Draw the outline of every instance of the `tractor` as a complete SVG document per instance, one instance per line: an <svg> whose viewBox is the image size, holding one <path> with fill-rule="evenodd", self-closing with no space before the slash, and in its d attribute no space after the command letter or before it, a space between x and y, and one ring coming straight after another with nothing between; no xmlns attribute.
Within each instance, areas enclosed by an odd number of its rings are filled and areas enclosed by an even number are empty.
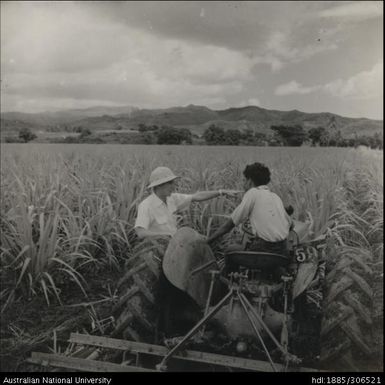
<svg viewBox="0 0 385 385"><path fill-rule="evenodd" d="M261 363L261 370L274 371L292 371L315 370L306 368L317 366L320 354L320 334L322 314L323 284L325 280L325 256L326 236L309 241L309 224L294 221L295 225L291 231L287 243L287 254L236 250L217 257L202 236L190 227L181 227L168 243L164 254L145 250L130 261L127 272L119 284L121 292L120 301L115 307L115 316L117 320L116 334L125 339L166 347L165 354L149 364L159 371L175 370L175 359L182 358L187 348L203 354L200 365L209 364L213 367L211 354L218 355L218 367L226 367L227 357L235 359L237 363L231 366L239 370L249 370L251 361Z"/></svg>
<svg viewBox="0 0 385 385"><path fill-rule="evenodd" d="M293 221L294 225L287 240L287 254L238 250L226 251L210 247L204 237L190 227L182 226L171 239L154 239L138 244L132 257L127 260L124 274L117 284L118 291L112 307L108 306L108 313L113 321L102 335L72 333L64 355L33 352L29 362L47 367L55 366L72 370L133 372L140 371L245 371L268 372L360 371L360 367L373 358L370 311L372 292L366 280L371 278L371 270L353 254L345 258L337 258L332 237L324 235L311 239L311 223ZM246 242L249 231L246 226L238 233Z"/></svg>

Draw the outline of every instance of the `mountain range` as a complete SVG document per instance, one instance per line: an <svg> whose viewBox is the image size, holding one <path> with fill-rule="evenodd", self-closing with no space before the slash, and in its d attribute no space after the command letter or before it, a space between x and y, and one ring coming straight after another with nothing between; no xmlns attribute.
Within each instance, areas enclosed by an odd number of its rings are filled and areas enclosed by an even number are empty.
<svg viewBox="0 0 385 385"><path fill-rule="evenodd" d="M270 110L255 106L250 106L238 108L230 108L223 110L213 110L203 106L190 105L183 107L175 107L164 109L140 109L132 106L118 107L99 106L85 109L74 109L51 112L34 113L8 112L1 113L1 133L10 132L27 127L34 131L52 130L59 131L63 128L80 126L94 131L123 130L137 130L140 124L161 126L166 125L182 128L187 128L194 134L200 135L212 123L225 129L236 128L242 130L251 129L255 132L268 133L272 125L301 125L307 130L313 127L321 126L329 130L339 130L343 136L349 137L355 135L372 135L377 132L383 133L383 121L364 118L349 118L327 112L317 113L307 113L296 110L286 111Z"/></svg>

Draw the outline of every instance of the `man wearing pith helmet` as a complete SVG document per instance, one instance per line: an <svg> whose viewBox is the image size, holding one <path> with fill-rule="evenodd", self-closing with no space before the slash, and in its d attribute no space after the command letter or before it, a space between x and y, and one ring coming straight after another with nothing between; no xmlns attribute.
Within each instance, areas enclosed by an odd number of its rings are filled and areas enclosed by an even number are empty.
<svg viewBox="0 0 385 385"><path fill-rule="evenodd" d="M152 189L152 193L139 204L135 228L137 234L139 238L145 238L155 236L173 236L177 231L177 224L175 214L179 211L188 208L191 202L198 202L208 200L230 192L221 190L217 191L203 191L192 194L183 194L174 192L175 187L174 182L178 177L167 167L162 166L153 170L150 176L148 188Z"/></svg>

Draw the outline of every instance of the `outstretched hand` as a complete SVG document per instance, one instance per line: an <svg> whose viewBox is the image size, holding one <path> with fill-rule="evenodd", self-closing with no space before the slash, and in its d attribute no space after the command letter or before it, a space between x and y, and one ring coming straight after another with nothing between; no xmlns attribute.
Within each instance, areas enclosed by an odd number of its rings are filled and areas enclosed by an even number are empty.
<svg viewBox="0 0 385 385"><path fill-rule="evenodd" d="M239 194L244 193L244 191L242 190L226 190L222 189L218 191L220 192L220 194L225 196L232 197L233 197Z"/></svg>

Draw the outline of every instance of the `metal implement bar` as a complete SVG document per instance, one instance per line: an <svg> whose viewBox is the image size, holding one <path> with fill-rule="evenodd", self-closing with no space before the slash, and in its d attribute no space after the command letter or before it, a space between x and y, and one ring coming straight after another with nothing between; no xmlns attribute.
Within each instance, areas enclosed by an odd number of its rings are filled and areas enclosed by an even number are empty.
<svg viewBox="0 0 385 385"><path fill-rule="evenodd" d="M288 349L288 332L287 321L288 323L287 315L287 311L288 293L288 289L287 280L284 280L284 291L283 289L284 297L284 317L283 324L281 332L281 343L286 352L286 356L287 357ZM286 359L286 365L288 362L287 358Z"/></svg>
<svg viewBox="0 0 385 385"><path fill-rule="evenodd" d="M219 273L219 271L215 271L211 270L210 272L211 274L211 278L208 296L207 299L204 314L205 317L207 313L208 314L211 301L211 299L213 291L216 275L220 274ZM205 325L203 325L201 329L201 336L203 336L205 331Z"/></svg>
<svg viewBox="0 0 385 385"><path fill-rule="evenodd" d="M218 272L211 272L211 280L209 290L209 292L207 300L205 309L204 314L205 316L208 313L211 301L212 294L214 285L215 275Z"/></svg>
<svg viewBox="0 0 385 385"><path fill-rule="evenodd" d="M243 299L238 292L238 297L245 312L251 324L254 331L263 347L270 364L274 372L278 372L275 366L267 348L263 340L262 336L261 336L255 323L251 316Z"/></svg>
<svg viewBox="0 0 385 385"><path fill-rule="evenodd" d="M55 354L32 352L31 359L30 357L27 361L31 363L46 366L51 366L70 369L81 371L94 372L155 372L155 370L148 369L105 362L64 356Z"/></svg>
<svg viewBox="0 0 385 385"><path fill-rule="evenodd" d="M166 368L166 363L177 351L182 349L186 342L204 325L225 305L229 298L233 296L233 289L231 288L227 295L205 316L190 330L176 346L171 349L158 366L162 370Z"/></svg>
<svg viewBox="0 0 385 385"><path fill-rule="evenodd" d="M217 263L217 261L215 260L211 260L213 261L210 261L202 265L195 269L191 272L191 276L192 276L205 269L215 263Z"/></svg>
<svg viewBox="0 0 385 385"><path fill-rule="evenodd" d="M173 359L210 364L247 370L252 371L271 372L272 368L268 362L238 357L222 355L197 351L188 350L184 350L182 354L176 353L173 357ZM69 342L80 344L90 345L109 349L113 349L135 353L138 352L163 357L170 351L163 346L125 340L74 333L71 333ZM316 372L319 370L308 368L297 368L301 372ZM278 363L275 363L276 368L280 371L284 369L284 366Z"/></svg>
<svg viewBox="0 0 385 385"><path fill-rule="evenodd" d="M277 340L273 334L265 323L262 318L254 309L246 297L242 292L240 295L245 302L249 307L251 312L253 315L257 320L264 328L273 341L283 354L287 353L283 347Z"/></svg>

